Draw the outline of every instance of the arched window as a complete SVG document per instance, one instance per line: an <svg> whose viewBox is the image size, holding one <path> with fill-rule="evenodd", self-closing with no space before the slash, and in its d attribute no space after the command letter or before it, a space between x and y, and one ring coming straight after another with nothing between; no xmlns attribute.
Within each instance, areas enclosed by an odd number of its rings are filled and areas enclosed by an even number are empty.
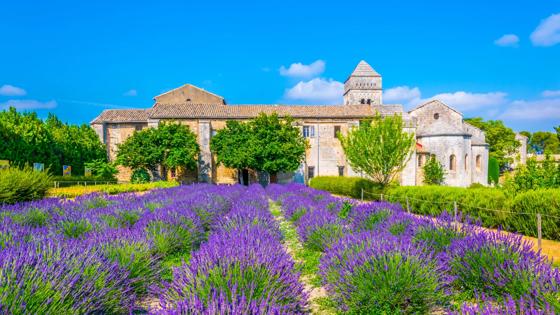
<svg viewBox="0 0 560 315"><path fill-rule="evenodd" d="M465 154L464 164L464 168L466 172L468 169L468 154Z"/></svg>
<svg viewBox="0 0 560 315"><path fill-rule="evenodd" d="M455 171L456 169L456 156L452 154L449 159L449 168L451 171Z"/></svg>
<svg viewBox="0 0 560 315"><path fill-rule="evenodd" d="M481 170L481 155L477 155L476 158L476 162L475 160L476 166L476 170L480 172Z"/></svg>
<svg viewBox="0 0 560 315"><path fill-rule="evenodd" d="M361 104L365 104L365 99L361 99Z"/></svg>
<svg viewBox="0 0 560 315"><path fill-rule="evenodd" d="M370 105L371 105L371 99L367 99L367 104Z"/></svg>

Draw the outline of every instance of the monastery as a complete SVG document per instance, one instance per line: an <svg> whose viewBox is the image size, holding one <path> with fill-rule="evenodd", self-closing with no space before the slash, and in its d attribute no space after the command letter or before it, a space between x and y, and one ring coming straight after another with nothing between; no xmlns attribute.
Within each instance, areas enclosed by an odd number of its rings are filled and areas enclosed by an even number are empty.
<svg viewBox="0 0 560 315"><path fill-rule="evenodd" d="M304 137L308 139L310 146L298 172L278 175L279 182L305 182L312 177L321 175L348 176L363 176L350 168L336 134L340 131L343 135L351 128L358 125L361 120L379 113L383 116L400 114L405 122L405 130L416 135L416 148L399 178L401 185L422 185L423 180L422 167L433 154L446 169L445 185L466 187L474 183L487 184L489 147L481 130L465 122L461 113L438 100L429 101L407 112L398 104L383 104L382 99L382 77L366 61L361 61L344 83L343 104L335 105L227 104L225 98L192 85L187 84L154 97L155 104L148 109L105 110L90 123L106 146L109 159L114 160L118 145L138 130L154 127L163 122L175 122L187 125L197 135L200 151L198 171L170 175L181 180L220 183L249 183L257 181L256 174L248 170L238 172L216 164L210 149L210 140L217 130L224 128L227 120L247 120L255 117L262 112L269 114L275 112L281 116L289 115L294 118ZM131 171L121 167L118 180L126 181L130 179Z"/></svg>

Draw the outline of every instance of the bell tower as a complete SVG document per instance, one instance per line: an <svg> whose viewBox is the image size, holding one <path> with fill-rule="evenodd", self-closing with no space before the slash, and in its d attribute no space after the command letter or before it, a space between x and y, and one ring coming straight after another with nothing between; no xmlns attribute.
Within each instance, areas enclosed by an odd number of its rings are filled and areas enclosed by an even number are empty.
<svg viewBox="0 0 560 315"><path fill-rule="evenodd" d="M382 104L382 76L374 70L368 63L361 60L352 73L344 83L344 105L350 105L363 104L378 105Z"/></svg>

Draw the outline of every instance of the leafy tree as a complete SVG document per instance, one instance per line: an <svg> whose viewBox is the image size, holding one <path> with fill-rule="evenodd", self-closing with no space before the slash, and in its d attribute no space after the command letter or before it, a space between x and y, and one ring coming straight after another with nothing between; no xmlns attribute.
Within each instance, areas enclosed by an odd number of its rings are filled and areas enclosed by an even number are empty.
<svg viewBox="0 0 560 315"><path fill-rule="evenodd" d="M546 153L555 154L560 153L560 141L558 138L556 133L540 131L533 133L530 142L531 147L538 153Z"/></svg>
<svg viewBox="0 0 560 315"><path fill-rule="evenodd" d="M557 134L557 138L558 138L560 142L560 125L556 127L554 127L554 128Z"/></svg>
<svg viewBox="0 0 560 315"><path fill-rule="evenodd" d="M352 168L356 171L362 172L368 175L375 181L384 186L390 183L393 179L405 166L413 149L415 142L415 138L414 134L408 133L403 130L403 124L402 117L398 115L383 118L378 114L372 119L361 123L359 127L351 129L346 136L338 135L347 158Z"/></svg>
<svg viewBox="0 0 560 315"><path fill-rule="evenodd" d="M485 121L479 117L466 119L465 121L474 126L479 128L485 132L486 137L486 141L489 145L489 156L494 158L498 161L500 169L513 161L512 155L514 155L520 144L515 138L515 132L510 128L504 125L503 121L499 120L493 120Z"/></svg>
<svg viewBox="0 0 560 315"><path fill-rule="evenodd" d="M489 157L488 170L488 181L490 184L499 185L500 169L499 163L497 159L493 157Z"/></svg>
<svg viewBox="0 0 560 315"><path fill-rule="evenodd" d="M275 113L267 115L262 112L259 116L247 122L228 121L225 128L218 131L211 141L211 149L217 156L217 161L227 167L234 168L239 170L246 168L269 173L273 182L278 172L288 172L297 170L305 155L307 143L297 127L293 126L293 119L289 117L281 118Z"/></svg>
<svg viewBox="0 0 560 315"><path fill-rule="evenodd" d="M278 172L284 171L289 172L297 170L304 158L307 146L307 142L297 127L293 126L293 120L290 116L281 120L276 113L269 115L262 113L259 116L249 122L250 129L252 135L250 144L252 147L254 164L253 168L258 171L264 171L272 175L273 179Z"/></svg>
<svg viewBox="0 0 560 315"><path fill-rule="evenodd" d="M431 156L423 168L424 176L424 183L428 185L440 185L444 182L445 173L444 169L441 164L435 157L436 156Z"/></svg>
<svg viewBox="0 0 560 315"><path fill-rule="evenodd" d="M62 165L71 165L75 174L83 174L84 163L97 159L106 159L106 152L104 146L93 129L86 124L79 126L67 124L62 122L52 114L44 121L38 118L36 113L18 113L14 107L0 113L0 148L0 159L8 159L16 166L30 165L35 162L44 163L47 169L55 175L62 175Z"/></svg>
<svg viewBox="0 0 560 315"><path fill-rule="evenodd" d="M109 163L103 159L98 159L91 162L86 162L84 166L90 169L91 169L93 175L96 176L100 177L104 179L112 179L116 178L114 177L118 172L117 168L111 163Z"/></svg>
<svg viewBox="0 0 560 315"><path fill-rule="evenodd" d="M526 165L521 165L513 176L508 177L504 185L505 191L512 193L514 195L519 192L544 188L560 188L560 164L557 164L550 156L546 156L546 158L541 164L534 159L528 159Z"/></svg>
<svg viewBox="0 0 560 315"><path fill-rule="evenodd" d="M196 135L192 132L188 126L177 124L165 124L165 123L156 128L149 128L136 132L124 142L118 146L117 157L116 162L121 165L132 168L134 170L143 168L150 170L153 176L157 178L159 174L158 169L161 167L164 179L168 176L166 170L180 167L191 170L196 169L196 161L199 151L199 147L196 141Z"/></svg>
<svg viewBox="0 0 560 315"><path fill-rule="evenodd" d="M250 129L250 124L231 120L226 122L226 127L218 131L212 138L210 143L211 149L216 155L216 160L218 164L222 164L227 167L239 170L246 168L251 168L255 166L252 141L253 135Z"/></svg>

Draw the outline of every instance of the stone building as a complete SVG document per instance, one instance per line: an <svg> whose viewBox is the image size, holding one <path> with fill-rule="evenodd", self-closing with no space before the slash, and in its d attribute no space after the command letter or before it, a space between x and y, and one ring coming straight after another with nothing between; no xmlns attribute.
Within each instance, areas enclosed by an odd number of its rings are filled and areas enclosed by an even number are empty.
<svg viewBox="0 0 560 315"><path fill-rule="evenodd" d="M467 186L473 183L487 184L488 147L483 131L463 121L462 114L439 101L430 101L408 112L404 111L401 104L382 104L382 76L362 60L344 83L343 105L267 105L259 104L227 105L224 98L189 84L180 87L155 97L155 104L147 110L105 110L90 123L107 147L107 153L110 160L115 158L118 145L137 130L157 126L162 122L174 122L188 125L197 136L201 150L197 173L171 174L187 181L202 181L220 183L251 182L257 179L250 171L237 172L216 164L209 145L211 137L218 130L225 127L226 120L247 120L255 117L262 112L269 114L275 112L281 116L289 115L294 118L304 137L308 139L310 145L300 169L292 174L279 174L279 181L294 181L303 182L312 177L320 175L349 176L362 176L352 170L347 161L336 134L340 132L344 135L349 129L358 125L361 120L376 115L402 115L406 132L416 133L417 145L399 178L401 185L421 185L423 180L422 167L430 155L434 155L446 169L445 184L453 186ZM118 179L125 181L130 178L130 171L122 168Z"/></svg>

